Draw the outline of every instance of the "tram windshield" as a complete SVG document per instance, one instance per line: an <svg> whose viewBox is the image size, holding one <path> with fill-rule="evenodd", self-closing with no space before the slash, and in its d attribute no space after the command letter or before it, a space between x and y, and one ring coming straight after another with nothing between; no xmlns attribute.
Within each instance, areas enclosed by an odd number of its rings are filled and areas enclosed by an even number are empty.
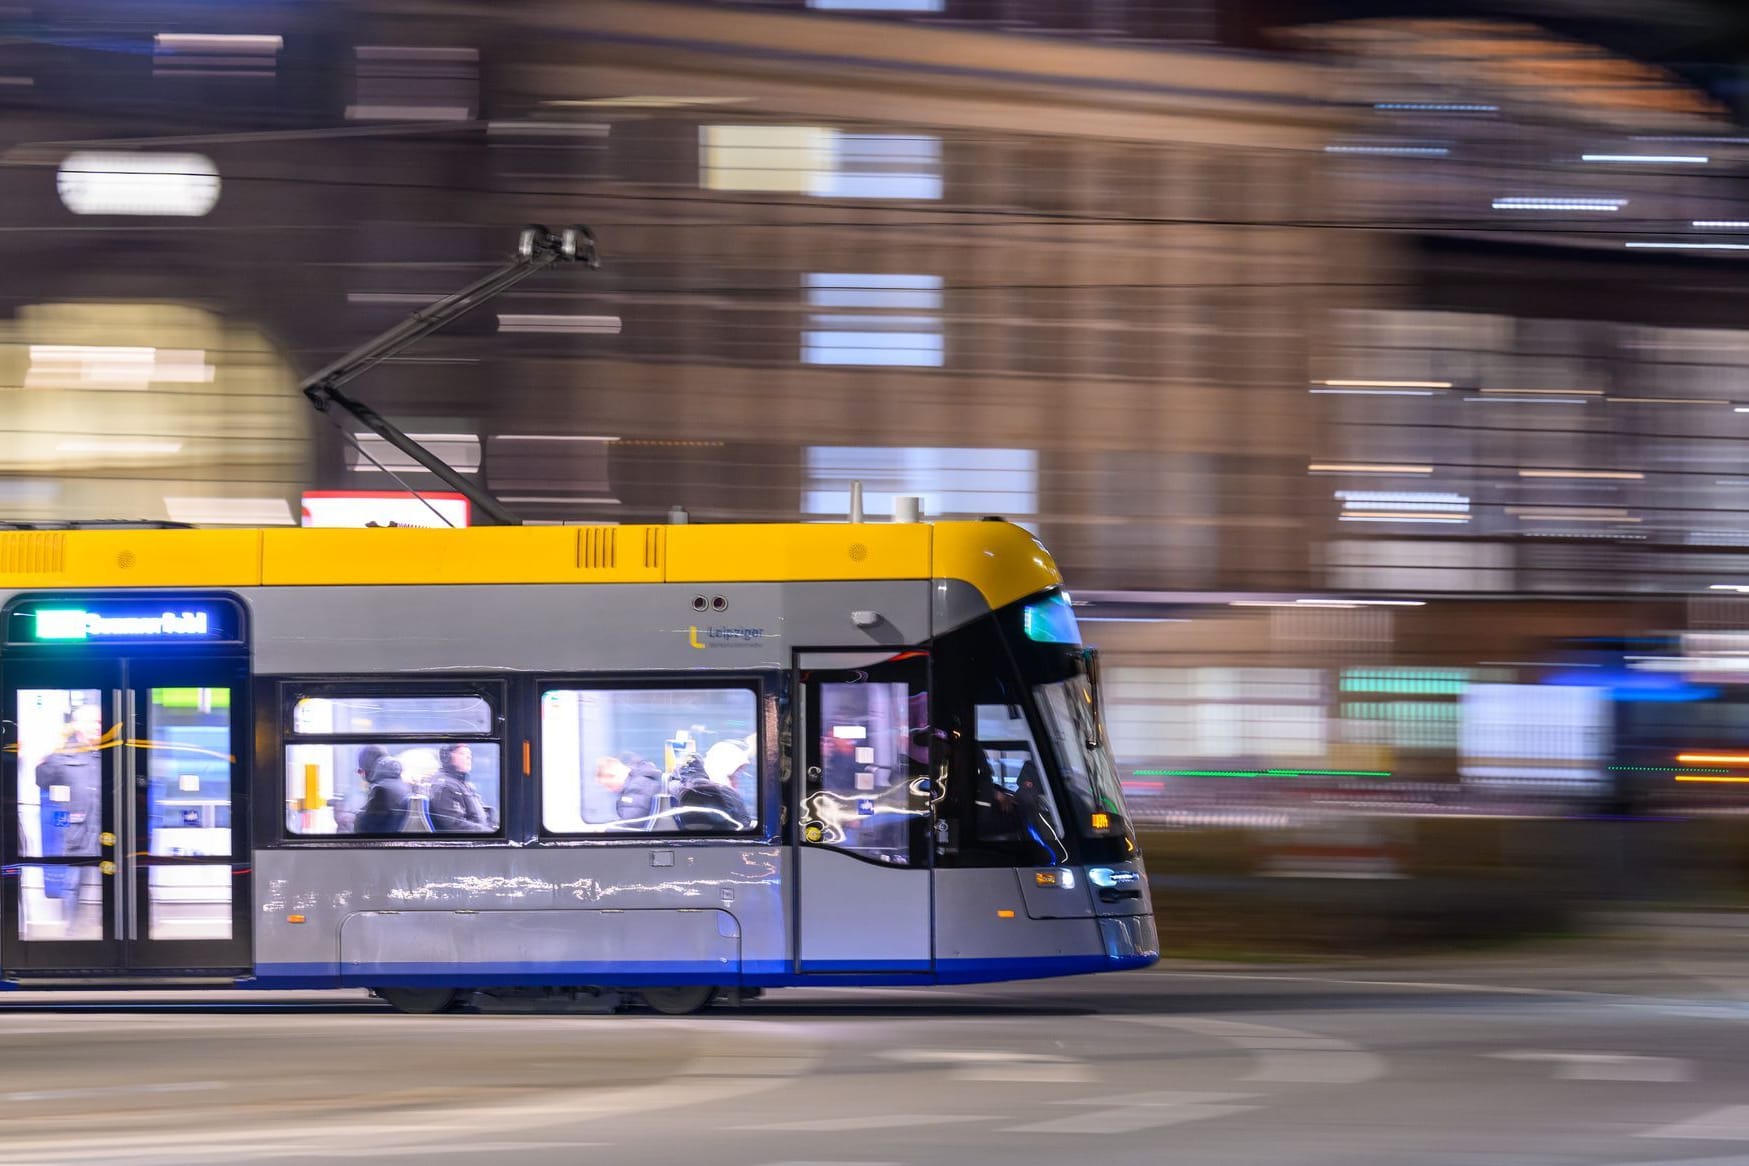
<svg viewBox="0 0 1749 1166"><path fill-rule="evenodd" d="M1120 782L1103 732L1093 659L1082 643L1068 595L1056 591L1004 610L999 616L1024 682L1034 696L1038 713L1056 760L1059 800L1066 794L1065 815L1073 820L1087 858L1093 861L1118 861L1135 856L1134 841L1122 796Z"/></svg>
<svg viewBox="0 0 1749 1166"><path fill-rule="evenodd" d="M1086 675L1034 686L1047 729L1058 758L1077 820L1097 834L1112 830L1112 822L1125 814L1120 785L1110 754L1100 735L1093 688ZM1100 815L1106 815L1102 825Z"/></svg>

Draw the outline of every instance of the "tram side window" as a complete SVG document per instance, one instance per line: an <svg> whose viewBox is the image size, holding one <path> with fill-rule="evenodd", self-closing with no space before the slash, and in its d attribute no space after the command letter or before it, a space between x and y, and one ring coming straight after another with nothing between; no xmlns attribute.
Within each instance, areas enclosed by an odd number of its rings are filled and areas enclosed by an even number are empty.
<svg viewBox="0 0 1749 1166"><path fill-rule="evenodd" d="M541 696L541 753L543 828L551 834L582 835L637 833L739 833L757 829L759 783L758 696L751 688L698 686L676 687L553 687Z"/></svg>
<svg viewBox="0 0 1749 1166"><path fill-rule="evenodd" d="M474 695L390 696L371 694L324 695L299 698L292 706L291 737L285 745L286 829L297 836L359 835L368 837L493 835L501 830L502 750L500 742L486 737L496 722L488 700Z"/></svg>

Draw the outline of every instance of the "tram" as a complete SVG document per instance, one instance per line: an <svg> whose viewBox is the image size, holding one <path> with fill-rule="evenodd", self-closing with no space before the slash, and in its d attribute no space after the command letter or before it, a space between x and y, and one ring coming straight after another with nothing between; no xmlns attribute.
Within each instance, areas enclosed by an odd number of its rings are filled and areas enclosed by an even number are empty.
<svg viewBox="0 0 1749 1166"><path fill-rule="evenodd" d="M1058 568L1026 529L993 520L437 529L0 529L0 978L0 988L232 984L255 989L368 987L403 1011L438 1011L473 993L634 1002L676 1013L779 986L988 982L1144 967L1158 958L1148 883L1100 721L1097 660L1082 645Z"/></svg>

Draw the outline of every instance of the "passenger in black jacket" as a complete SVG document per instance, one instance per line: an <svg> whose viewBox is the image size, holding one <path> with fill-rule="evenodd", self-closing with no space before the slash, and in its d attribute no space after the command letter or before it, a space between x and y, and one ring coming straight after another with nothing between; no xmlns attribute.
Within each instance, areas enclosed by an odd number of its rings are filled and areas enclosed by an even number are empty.
<svg viewBox="0 0 1749 1166"><path fill-rule="evenodd" d="M386 834L403 832L407 822L410 805L410 789L403 777L403 766L399 761L386 756L378 760L369 776L370 790L364 805L357 814L354 823L354 831L363 834Z"/></svg>
<svg viewBox="0 0 1749 1166"><path fill-rule="evenodd" d="M431 780L428 796L432 831L438 833L492 832L495 826L470 776L473 765L472 748L466 744L455 743L442 746L439 750L440 768Z"/></svg>
<svg viewBox="0 0 1749 1166"><path fill-rule="evenodd" d="M618 792L615 804L616 814L621 821L647 821L656 811L656 802L663 785L661 772L653 763L634 754L621 755L620 761L626 766L626 776Z"/></svg>

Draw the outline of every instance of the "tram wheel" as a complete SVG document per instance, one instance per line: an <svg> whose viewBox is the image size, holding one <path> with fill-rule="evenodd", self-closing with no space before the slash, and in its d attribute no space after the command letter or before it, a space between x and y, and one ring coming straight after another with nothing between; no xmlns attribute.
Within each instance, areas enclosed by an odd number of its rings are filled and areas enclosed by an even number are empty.
<svg viewBox="0 0 1749 1166"><path fill-rule="evenodd" d="M438 988L426 989L398 988L384 988L374 990L375 994L397 1011L408 1014L430 1015L448 1010L457 1002L458 994L455 990Z"/></svg>
<svg viewBox="0 0 1749 1166"><path fill-rule="evenodd" d="M711 985L672 985L640 989L640 994L647 1005L655 1011L667 1015L685 1015L701 1011L716 996L717 988Z"/></svg>

